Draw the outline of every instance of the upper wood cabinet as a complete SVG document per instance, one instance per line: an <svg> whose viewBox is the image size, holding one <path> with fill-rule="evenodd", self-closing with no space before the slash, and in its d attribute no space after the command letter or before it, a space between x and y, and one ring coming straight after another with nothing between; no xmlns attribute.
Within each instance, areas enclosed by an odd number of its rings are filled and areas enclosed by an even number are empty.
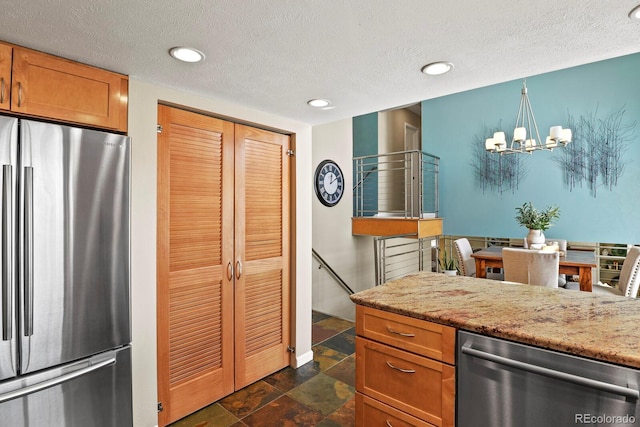
<svg viewBox="0 0 640 427"><path fill-rule="evenodd" d="M12 47L8 45L0 43L0 110L10 110L11 73L12 57Z"/></svg>
<svg viewBox="0 0 640 427"><path fill-rule="evenodd" d="M123 132L127 132L128 77L123 75L17 46L0 44L0 75L11 86L5 88L5 98L10 93L10 107L9 100L1 99L0 107L22 115L34 116Z"/></svg>

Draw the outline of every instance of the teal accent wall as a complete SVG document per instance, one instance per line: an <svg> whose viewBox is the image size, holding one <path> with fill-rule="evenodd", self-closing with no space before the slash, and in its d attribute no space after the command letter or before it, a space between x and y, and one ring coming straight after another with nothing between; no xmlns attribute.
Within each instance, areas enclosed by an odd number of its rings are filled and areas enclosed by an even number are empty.
<svg viewBox="0 0 640 427"><path fill-rule="evenodd" d="M530 200L538 208L557 204L561 209L561 218L545 234L550 237L587 242L611 242L640 244L640 53L626 56L526 78L529 96L541 136L546 137L552 124L568 127L568 116L593 115L597 110L597 117L603 118L624 108L622 121L627 124L636 124L624 154L625 170L612 191L603 187L598 188L595 197L585 185L571 189L564 183L562 167L553 159L557 152L537 151L530 155L516 154L524 157L523 162L527 170L515 192L506 191L501 194L488 190L482 191L474 175L474 138L483 140L491 135L483 134L483 129L499 127L512 134L519 104L522 80L516 80L422 102L422 132L423 150L440 157L440 216L444 218L444 234L520 238L528 233L514 221L515 208Z"/></svg>
<svg viewBox="0 0 640 427"><path fill-rule="evenodd" d="M353 158L358 157L378 154L378 113L376 112L354 117L352 120L353 138ZM377 211L377 174L372 174L367 179L366 186L376 190L368 192L368 196L366 199L367 206L363 206L365 210ZM353 180L354 186L358 184L355 167L353 170ZM356 216L356 201L354 196L353 204L354 208L353 216Z"/></svg>
<svg viewBox="0 0 640 427"><path fill-rule="evenodd" d="M355 157L378 154L378 113L376 112L354 117L352 120L353 136L353 157Z"/></svg>

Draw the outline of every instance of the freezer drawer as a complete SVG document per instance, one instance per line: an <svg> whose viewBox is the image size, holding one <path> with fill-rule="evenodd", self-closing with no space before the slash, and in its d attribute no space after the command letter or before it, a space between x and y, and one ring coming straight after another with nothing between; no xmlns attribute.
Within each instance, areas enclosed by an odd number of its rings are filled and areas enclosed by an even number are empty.
<svg viewBox="0 0 640 427"><path fill-rule="evenodd" d="M638 370L619 366L539 348L460 331L458 345L457 413L458 427L477 426L508 427L561 427L573 425L608 426L638 425L640 416L638 385L640 374Z"/></svg>
<svg viewBox="0 0 640 427"><path fill-rule="evenodd" d="M0 383L0 427L26 426L31 427L125 427L132 426L131 348L128 346L117 350L105 352L87 359Z"/></svg>

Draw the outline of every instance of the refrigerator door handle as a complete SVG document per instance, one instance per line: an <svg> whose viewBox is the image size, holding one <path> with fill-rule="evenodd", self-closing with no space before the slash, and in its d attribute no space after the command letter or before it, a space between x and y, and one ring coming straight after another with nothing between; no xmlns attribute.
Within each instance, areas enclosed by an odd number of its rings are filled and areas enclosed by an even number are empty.
<svg viewBox="0 0 640 427"><path fill-rule="evenodd" d="M12 250L11 245L11 236L12 188L12 165L3 165L2 186L2 214L1 224L2 240L1 244L2 256L1 264L2 296L2 340L6 341L12 339L12 297L11 274L11 254Z"/></svg>
<svg viewBox="0 0 640 427"><path fill-rule="evenodd" d="M51 379L22 388L5 393L0 395L0 403L25 396L63 383L98 370L108 366L114 365L116 362L116 357L114 356L105 360L84 368L71 372L62 375Z"/></svg>
<svg viewBox="0 0 640 427"><path fill-rule="evenodd" d="M24 274L22 275L24 296L24 322L25 326L24 331L24 336L29 336L33 335L33 318L34 314L33 307L34 303L33 294L33 266L34 268L33 258L33 167L24 167L24 240L23 244L24 250Z"/></svg>

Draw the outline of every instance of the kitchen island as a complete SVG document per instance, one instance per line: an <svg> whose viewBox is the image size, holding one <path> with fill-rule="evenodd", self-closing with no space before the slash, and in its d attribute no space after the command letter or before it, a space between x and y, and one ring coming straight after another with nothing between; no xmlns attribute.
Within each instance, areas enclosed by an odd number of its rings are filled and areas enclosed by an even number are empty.
<svg viewBox="0 0 640 427"><path fill-rule="evenodd" d="M640 301L617 296L611 296L459 276L452 277L430 272L421 272L352 295L351 299L357 304L356 331L358 335L356 344L358 397L357 402L357 425L364 425L363 418L371 419L375 411L384 411L413 426L425 420L431 425L454 425L454 403L457 391L452 387L449 368L458 369L459 350L455 361L446 357L455 345L452 333L465 331L588 359L638 369L640 365ZM377 391L376 387L384 388L395 381L388 376L377 385L366 377L384 369L384 364L372 365L376 362L375 353L386 351L383 359L399 369L398 376L409 370L409 356L417 355L440 365L431 368L433 394L442 393L438 398L440 407L426 411L417 400L409 406L402 406L402 399L392 397L393 390ZM412 339L436 344L441 353L427 353L410 349ZM414 326L430 329L429 336L422 337ZM398 384L411 379L407 377L398 379ZM391 353L406 350L407 357L403 359L405 353ZM401 417L416 416L415 420Z"/></svg>

